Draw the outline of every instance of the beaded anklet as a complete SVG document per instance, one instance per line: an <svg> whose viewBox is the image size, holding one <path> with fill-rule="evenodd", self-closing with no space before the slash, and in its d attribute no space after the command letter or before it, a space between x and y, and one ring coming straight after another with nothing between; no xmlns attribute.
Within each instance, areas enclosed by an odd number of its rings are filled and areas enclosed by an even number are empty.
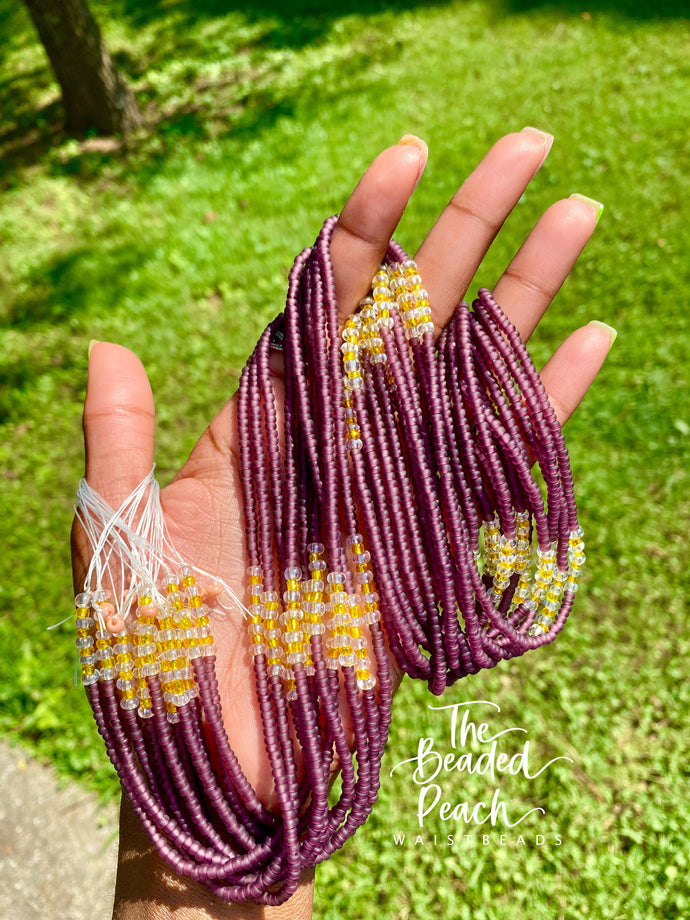
<svg viewBox="0 0 690 920"><path fill-rule="evenodd" d="M294 893L303 870L323 861L364 823L376 799L393 698L388 652L404 672L426 680L435 694L457 679L554 640L570 612L584 555L565 443L545 391L519 336L485 289L470 308L463 302L435 341L428 297L413 261L393 242L361 308L340 329L329 250L335 218L329 219L314 245L299 255L291 272L285 311L266 328L242 374L238 396L238 429L249 563L246 607L227 586L184 564L167 535L153 472L116 511L82 482L77 512L94 552L83 592L76 596L76 624L82 681L121 784L159 853L177 872L199 881L225 901L253 899L273 906ZM276 812L266 809L240 768L223 726L211 624L217 604L229 601L244 611L266 746L278 804ZM272 350L285 355L285 398L278 402L268 366ZM343 775L339 795L329 801L329 782L336 765ZM546 501L531 469L540 470Z"/></svg>

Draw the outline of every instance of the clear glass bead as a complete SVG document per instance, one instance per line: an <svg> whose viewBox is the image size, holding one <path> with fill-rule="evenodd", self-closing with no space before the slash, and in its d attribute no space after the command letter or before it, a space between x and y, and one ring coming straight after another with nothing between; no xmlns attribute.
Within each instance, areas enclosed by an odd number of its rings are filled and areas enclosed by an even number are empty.
<svg viewBox="0 0 690 920"><path fill-rule="evenodd" d="M357 686L363 690L367 690L374 689L376 682L375 678L371 675L366 678L357 678Z"/></svg>
<svg viewBox="0 0 690 920"><path fill-rule="evenodd" d="M305 633L309 635L320 635L324 633L326 628L322 622L306 622L303 627Z"/></svg>
<svg viewBox="0 0 690 920"><path fill-rule="evenodd" d="M312 616L323 616L325 613L325 603L321 602L310 601L304 603L304 612Z"/></svg>
<svg viewBox="0 0 690 920"><path fill-rule="evenodd" d="M301 601L301 595L300 591L284 591L283 594L283 601L286 603L293 603Z"/></svg>

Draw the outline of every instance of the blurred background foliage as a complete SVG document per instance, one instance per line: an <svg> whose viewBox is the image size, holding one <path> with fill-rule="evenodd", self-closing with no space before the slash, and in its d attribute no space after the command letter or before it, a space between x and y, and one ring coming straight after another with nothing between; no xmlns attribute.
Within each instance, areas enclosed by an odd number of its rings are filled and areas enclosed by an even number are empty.
<svg viewBox="0 0 690 920"><path fill-rule="evenodd" d="M112 54L137 95L147 127L128 139L69 138L63 130L56 86L21 5L0 0L0 335L1 504L6 575L0 586L0 731L107 796L117 787L80 691L72 686L74 659L70 625L46 630L70 614L69 531L74 492L82 467L80 419L90 338L114 340L136 349L150 373L158 408L157 462L162 483L177 469L213 413L234 390L245 359L264 324L279 311L293 255L313 240L324 217L337 211L371 157L409 131L430 142L430 164L397 236L410 251L471 167L500 134L532 123L557 135L553 151L492 248L476 282L491 285L542 209L576 190L606 203L595 235L530 347L539 365L569 330L596 317L621 332L599 381L567 428L589 557L586 582L569 627L554 646L456 685L445 701L492 700L502 707L491 726L527 728L536 764L565 753L573 757L525 784L512 777L501 788L515 813L539 805L547 811L521 824L526 842L481 843L483 828L448 825L433 817L418 844L415 792L404 769L388 775L393 765L415 754L420 736L433 733L447 747L444 724L423 687L407 682L397 699L379 806L366 827L317 873L317 916L500 918L678 918L688 915L687 864L688 633L688 267L690 27L685 2L492 0L485 2L263 2L247 7L215 0L91 3ZM487 778L456 774L443 780L446 799L475 802L487 795Z"/></svg>

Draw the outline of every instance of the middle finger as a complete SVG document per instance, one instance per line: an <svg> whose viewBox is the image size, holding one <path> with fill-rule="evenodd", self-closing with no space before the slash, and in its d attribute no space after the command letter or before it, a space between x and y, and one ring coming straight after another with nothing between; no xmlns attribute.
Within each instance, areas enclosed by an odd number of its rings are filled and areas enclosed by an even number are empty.
<svg viewBox="0 0 690 920"><path fill-rule="evenodd" d="M517 133L506 135L495 144L456 193L439 217L419 249L416 258L432 308L435 325L439 329L445 325L456 305L463 297L472 278L501 226L546 158L553 140L551 135L529 127Z"/></svg>

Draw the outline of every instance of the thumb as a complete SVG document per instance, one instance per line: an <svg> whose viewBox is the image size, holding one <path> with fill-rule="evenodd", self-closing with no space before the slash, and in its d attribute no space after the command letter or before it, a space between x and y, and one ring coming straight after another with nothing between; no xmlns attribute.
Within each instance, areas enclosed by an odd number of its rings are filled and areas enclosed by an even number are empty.
<svg viewBox="0 0 690 920"><path fill-rule="evenodd" d="M134 353L119 345L103 342L93 342L90 350L88 378L83 420L86 458L86 480L112 507L117 507L149 472L153 463L155 427L155 412L152 392L144 367Z"/></svg>

